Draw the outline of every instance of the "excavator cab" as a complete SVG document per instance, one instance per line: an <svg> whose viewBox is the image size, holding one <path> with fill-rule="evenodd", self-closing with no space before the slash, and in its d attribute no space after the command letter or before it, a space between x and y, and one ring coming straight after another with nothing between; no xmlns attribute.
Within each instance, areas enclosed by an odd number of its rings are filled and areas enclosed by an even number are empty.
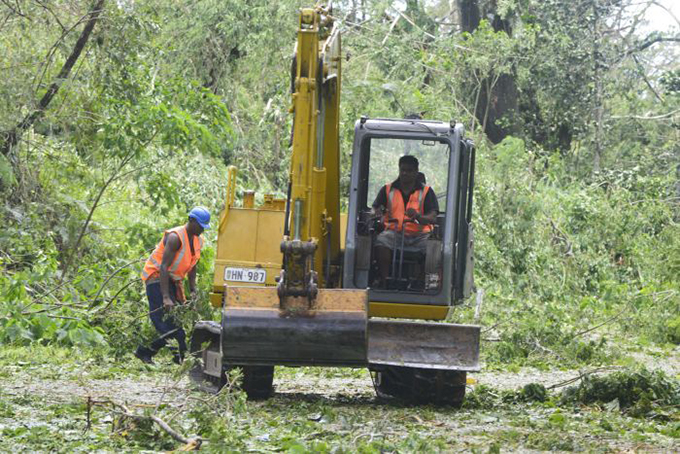
<svg viewBox="0 0 680 454"><path fill-rule="evenodd" d="M372 313L398 318L403 304L417 306L425 318L442 319L452 302L457 303L469 296L472 286L472 195L474 183L474 147L471 141L463 139L463 125L415 119L396 120L363 118L356 123L352 165L348 219L357 219L356 223L348 223L344 260L344 286L351 288L369 288ZM376 240L381 231L388 227L389 219L377 218L371 209L379 190L397 178L399 157L410 154L418 159L420 173L436 196L438 213L428 238L415 246L408 246L406 228L391 235L393 241L388 281L381 287L373 285L377 280Z"/></svg>
<svg viewBox="0 0 680 454"><path fill-rule="evenodd" d="M367 357L369 370L374 374L376 391L381 395L396 396L416 401L458 405L463 401L467 372L478 370L479 326L426 322L421 320L444 321L453 305L459 304L470 295L473 285L473 229L471 220L474 182L475 148L471 141L464 138L462 124L414 119L369 119L364 117L355 124L347 229L344 252L343 283L344 288L368 289L369 308ZM390 218L376 219L372 206L381 187L395 179L399 157L410 154L418 159L420 171L437 198L438 213L428 238L417 247L405 245L405 228L393 235L392 258L386 286L378 287L372 286L378 271L376 256L376 241L381 229L387 228Z"/></svg>

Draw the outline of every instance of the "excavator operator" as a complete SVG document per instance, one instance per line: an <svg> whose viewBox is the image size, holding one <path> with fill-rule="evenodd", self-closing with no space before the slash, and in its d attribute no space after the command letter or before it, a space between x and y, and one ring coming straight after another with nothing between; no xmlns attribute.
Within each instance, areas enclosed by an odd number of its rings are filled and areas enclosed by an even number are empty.
<svg viewBox="0 0 680 454"><path fill-rule="evenodd" d="M372 205L374 215L382 217L384 229L377 237L375 245L379 276L373 286L377 288L384 288L389 274L389 268L393 251L398 243L401 234L404 234L404 247L417 248L424 253L426 249L426 241L430 235L439 210L437 199L433 189L425 184L423 174L418 171L419 164L418 159L411 155L404 155L399 160L399 177L394 181L383 186L378 193Z"/></svg>
<svg viewBox="0 0 680 454"><path fill-rule="evenodd" d="M178 364L182 362L186 349L186 335L182 327L177 324L170 314L164 314L177 304L183 304L185 300L183 278L188 275L190 292L193 296L196 289L196 265L199 261L203 244L202 232L210 226L210 213L205 207L195 207L189 212L187 221L184 225L165 231L162 238L146 262L141 274L145 284L149 305L149 316L160 337L151 343L150 348L140 345L134 353L137 358L146 363L153 363L152 358L167 343L167 339L177 339L179 350L174 352L174 361Z"/></svg>

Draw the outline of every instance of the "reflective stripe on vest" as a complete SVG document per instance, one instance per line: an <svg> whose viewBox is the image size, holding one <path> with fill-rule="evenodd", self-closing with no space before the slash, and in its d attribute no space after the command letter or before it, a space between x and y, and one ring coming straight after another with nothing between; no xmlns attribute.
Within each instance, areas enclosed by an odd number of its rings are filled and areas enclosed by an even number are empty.
<svg viewBox="0 0 680 454"><path fill-rule="evenodd" d="M191 254L191 249L187 232L185 226L181 226L166 231L158 244L145 264L141 274L142 279L145 281L152 276L160 273L160 269L165 246L164 241L167 235L174 232L178 237L180 241L180 246L174 257L168 270L171 279L175 281L182 280L196 264L200 258L200 254L203 244L203 240L201 236L194 236L193 240L194 254Z"/></svg>
<svg viewBox="0 0 680 454"><path fill-rule="evenodd" d="M418 189L414 191L410 194L407 206L405 208L402 192L388 183L385 187L387 195L387 210L383 221L386 229L401 231L404 225L405 213L411 207L424 216L424 201L430 186L424 186L422 190ZM426 233L432 230L431 224L420 224L408 222L405 227L406 234ZM388 222L390 218L398 221L396 222Z"/></svg>

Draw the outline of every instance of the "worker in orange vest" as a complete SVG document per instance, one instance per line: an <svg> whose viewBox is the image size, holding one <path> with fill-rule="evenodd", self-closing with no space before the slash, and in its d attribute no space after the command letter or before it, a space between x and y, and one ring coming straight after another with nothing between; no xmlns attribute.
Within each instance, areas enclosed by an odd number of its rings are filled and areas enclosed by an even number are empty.
<svg viewBox="0 0 680 454"><path fill-rule="evenodd" d="M196 265L199 260L203 243L202 232L210 226L210 213L205 207L195 207L189 212L187 224L166 231L144 266L141 276L145 283L149 306L149 316L156 330L161 335L148 347L140 345L135 352L135 356L146 363L153 363L152 358L166 344L168 339L177 339L179 350L175 352L174 359L175 363L182 363L186 349L186 335L182 327L177 325L170 315L165 313L178 304L186 303L183 280L188 274L189 288L192 297L196 289Z"/></svg>
<svg viewBox="0 0 680 454"><path fill-rule="evenodd" d="M432 188L426 185L424 175L419 172L419 163L416 157L409 155L404 155L399 160L399 175L396 180L383 186L378 193L372 205L374 214L382 217L384 229L376 238L376 255L378 267L378 279L373 285L379 288L384 288L388 277L393 250L397 242L398 235L404 234L404 246L417 248L425 252L427 241L430 235L439 210L437 198Z"/></svg>

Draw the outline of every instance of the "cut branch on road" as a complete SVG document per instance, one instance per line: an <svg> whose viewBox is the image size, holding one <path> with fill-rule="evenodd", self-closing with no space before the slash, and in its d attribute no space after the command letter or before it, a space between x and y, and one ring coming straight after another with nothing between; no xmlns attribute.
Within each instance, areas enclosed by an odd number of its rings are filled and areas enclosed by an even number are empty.
<svg viewBox="0 0 680 454"><path fill-rule="evenodd" d="M111 400L103 400L97 401L88 396L87 401L87 411L89 416L93 406L104 406L109 405L113 407L115 412L123 417L136 420L149 420L156 424L161 430L169 435L175 440L186 445L180 450L192 450L199 449L203 441L201 437L189 438L185 437L160 418L154 415L142 415L136 414L131 411L124 405Z"/></svg>

